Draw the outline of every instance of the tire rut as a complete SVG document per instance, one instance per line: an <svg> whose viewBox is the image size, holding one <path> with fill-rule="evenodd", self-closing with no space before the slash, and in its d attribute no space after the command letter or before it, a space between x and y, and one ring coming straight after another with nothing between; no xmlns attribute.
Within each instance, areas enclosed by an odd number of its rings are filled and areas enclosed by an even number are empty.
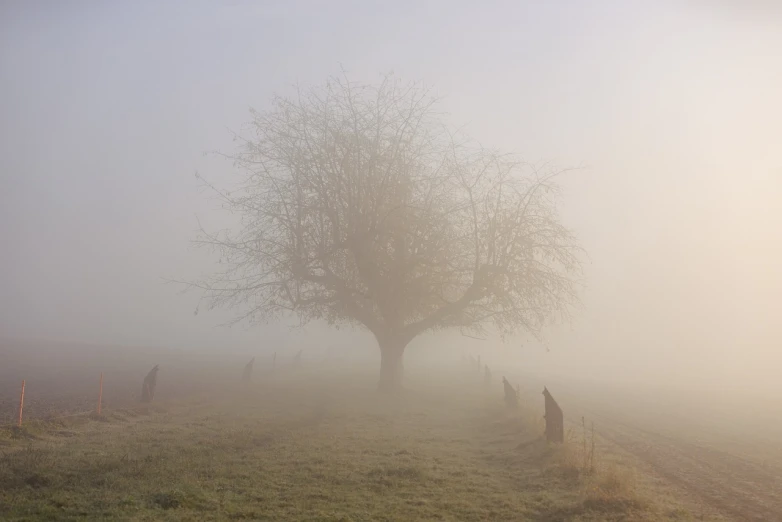
<svg viewBox="0 0 782 522"><path fill-rule="evenodd" d="M738 521L782 521L782 472L721 450L707 447L681 439L660 434L589 411L592 417L600 420L602 424L600 435L651 466L657 474L673 485L683 488L719 512Z"/></svg>

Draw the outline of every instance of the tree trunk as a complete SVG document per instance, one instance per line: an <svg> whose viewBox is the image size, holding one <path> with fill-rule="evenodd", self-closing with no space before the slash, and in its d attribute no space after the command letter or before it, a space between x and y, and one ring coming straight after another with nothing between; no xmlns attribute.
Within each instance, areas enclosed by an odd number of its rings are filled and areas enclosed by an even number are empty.
<svg viewBox="0 0 782 522"><path fill-rule="evenodd" d="M402 387L403 367L403 357L405 346L403 343L391 340L383 340L379 342L381 353L381 363L378 390L384 393L394 393L400 391Z"/></svg>

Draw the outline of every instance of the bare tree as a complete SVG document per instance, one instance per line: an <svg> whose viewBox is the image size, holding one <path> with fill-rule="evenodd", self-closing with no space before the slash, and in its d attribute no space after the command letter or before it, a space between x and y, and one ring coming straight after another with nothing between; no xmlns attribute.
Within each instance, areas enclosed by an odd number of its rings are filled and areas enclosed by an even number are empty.
<svg viewBox="0 0 782 522"><path fill-rule="evenodd" d="M419 84L404 85L389 75L377 86L355 84L344 78L331 78L323 87L301 90L293 98L276 96L269 111L253 111L249 137L241 138L239 152L228 156L244 175L239 189L229 193L205 182L226 208L242 217L238 230L213 233L202 230L196 242L217 249L226 269L194 285L202 289L210 307L225 306L243 309L237 320L275 317L292 311L303 321L321 319L331 324L353 324L367 329L376 337L381 353L379 389L390 392L401 386L403 352L412 339L424 332L455 327L466 333L479 333L492 324L503 335L522 329L535 335L557 314L566 316L576 298L580 250L572 233L560 223L555 203L558 188L553 179L557 171L542 172L515 157L488 150L448 130L435 110L435 98Z"/></svg>

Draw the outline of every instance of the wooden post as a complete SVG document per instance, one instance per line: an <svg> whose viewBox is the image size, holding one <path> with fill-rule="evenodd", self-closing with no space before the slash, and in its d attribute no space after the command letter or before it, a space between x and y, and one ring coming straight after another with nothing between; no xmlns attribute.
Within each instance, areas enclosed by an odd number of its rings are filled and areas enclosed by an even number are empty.
<svg viewBox="0 0 782 522"><path fill-rule="evenodd" d="M582 416L582 420L583 450L583 457L584 461L583 464L583 468L586 472L588 465L587 443L586 436L586 429L585 418L586 417Z"/></svg>
<svg viewBox="0 0 782 522"><path fill-rule="evenodd" d="M97 407L97 414L101 416L102 406L102 401L103 379L103 374L101 371L100 375L99 388L99 393Z"/></svg>
<svg viewBox="0 0 782 522"><path fill-rule="evenodd" d="M250 382L252 378L252 374L254 361L254 357L245 365L242 378L243 382Z"/></svg>
<svg viewBox="0 0 782 522"><path fill-rule="evenodd" d="M24 401L25 387L25 380L22 381L20 399L18 417L18 426L20 427L22 426L23 412Z"/></svg>
<svg viewBox="0 0 782 522"><path fill-rule="evenodd" d="M518 407L518 397L515 391L507 379L503 375L504 400L507 408L514 408L514 409Z"/></svg>
<svg viewBox="0 0 782 522"><path fill-rule="evenodd" d="M141 402L151 402L154 396L156 385L157 376L158 370L158 365L155 365L152 370L148 373L143 382L142 389L142 393Z"/></svg>
<svg viewBox="0 0 782 522"><path fill-rule="evenodd" d="M545 413L544 417L546 422L546 437L548 441L562 443L564 442L564 428L563 413L561 409L545 386L544 387L543 394L545 399L544 403L545 409Z"/></svg>

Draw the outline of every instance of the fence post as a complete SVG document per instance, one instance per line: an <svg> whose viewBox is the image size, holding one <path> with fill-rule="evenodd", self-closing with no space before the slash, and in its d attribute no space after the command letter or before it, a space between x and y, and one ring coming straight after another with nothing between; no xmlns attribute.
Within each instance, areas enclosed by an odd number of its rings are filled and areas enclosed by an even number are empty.
<svg viewBox="0 0 782 522"><path fill-rule="evenodd" d="M588 460L586 430L585 418L586 417L582 416L582 426L583 432L582 430L583 440L583 457L584 461L583 466L583 470L586 471L587 470Z"/></svg>
<svg viewBox="0 0 782 522"><path fill-rule="evenodd" d="M23 411L24 400L25 388L25 380L22 381L22 382L20 398L18 418L18 427L22 427Z"/></svg>
<svg viewBox="0 0 782 522"><path fill-rule="evenodd" d="M101 371L100 375L99 388L99 393L97 407L97 415L101 415L102 405L102 401L103 379L103 374Z"/></svg>
<svg viewBox="0 0 782 522"><path fill-rule="evenodd" d="M549 442L553 442L564 443L564 424L563 413L561 409L545 386L544 387L543 393L544 397L545 414L544 416L546 423L546 437Z"/></svg>

